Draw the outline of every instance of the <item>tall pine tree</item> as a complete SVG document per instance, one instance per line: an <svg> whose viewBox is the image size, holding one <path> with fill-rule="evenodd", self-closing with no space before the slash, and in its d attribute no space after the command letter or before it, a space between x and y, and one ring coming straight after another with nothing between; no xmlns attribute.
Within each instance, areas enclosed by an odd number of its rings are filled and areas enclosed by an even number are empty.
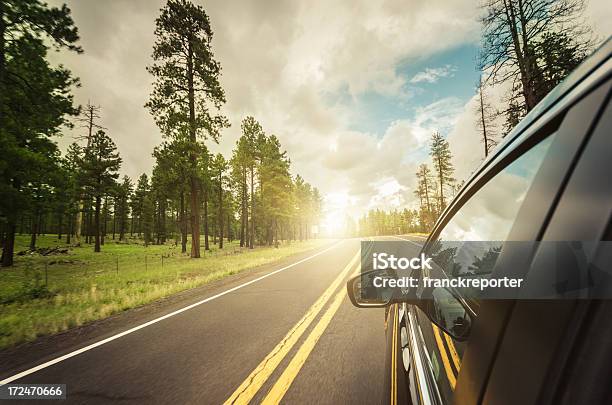
<svg viewBox="0 0 612 405"><path fill-rule="evenodd" d="M51 47L82 51L77 45L78 35L68 8L64 4L61 8L51 7L38 0L0 0L0 223L4 224L3 248L1 261L3 266L11 266L13 261L16 220L28 203L28 193L23 189L37 179L48 163L56 158L56 146L49 138L57 133L66 122L66 116L78 113L74 107L70 88L77 83L68 70L61 67L52 67L47 60L47 51Z"/></svg>
<svg viewBox="0 0 612 405"><path fill-rule="evenodd" d="M198 139L211 139L218 142L221 128L229 126L228 120L218 112L225 101L225 95L219 81L221 67L214 57L211 44L213 35L208 16L203 8L185 0L169 0L157 18L155 33L156 37L152 57L156 63L147 69L156 79L150 99L146 105L154 116L157 124L165 136L177 139L186 139L191 147L189 152L190 172L190 197L192 244L191 249L191 257L196 258L200 257L200 182L197 177L198 155Z"/></svg>
<svg viewBox="0 0 612 405"><path fill-rule="evenodd" d="M430 155L433 161L434 169L438 182L438 189L439 195L438 214L442 212L446 206L445 189L452 185L456 179L453 178L454 168L451 161L452 157L448 141L442 137L442 136L438 131L432 134L430 149Z"/></svg>
<svg viewBox="0 0 612 405"><path fill-rule="evenodd" d="M114 190L121 162L116 146L110 137L109 138L104 131L100 130L93 135L89 146L86 150L81 165L81 183L86 193L93 197L94 201L94 233L95 241L94 252L100 252L101 237L101 207L103 198L107 196Z"/></svg>

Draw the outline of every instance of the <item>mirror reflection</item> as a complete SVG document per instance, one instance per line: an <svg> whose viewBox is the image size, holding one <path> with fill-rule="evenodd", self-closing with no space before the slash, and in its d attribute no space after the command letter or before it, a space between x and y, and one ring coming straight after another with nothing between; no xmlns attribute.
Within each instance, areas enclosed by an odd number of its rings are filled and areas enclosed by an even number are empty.
<svg viewBox="0 0 612 405"><path fill-rule="evenodd" d="M448 290L444 288L435 288L432 292L432 298L428 313L431 320L457 340L463 340L468 337L471 327L471 317L461 301L457 298Z"/></svg>
<svg viewBox="0 0 612 405"><path fill-rule="evenodd" d="M380 277L385 278L390 276L386 270L377 270L364 273L359 276L354 284L354 293L356 297L359 297L359 302L363 304L385 304L389 302L392 296L392 290L388 288L381 288L376 286L375 283L376 278L379 278L380 283Z"/></svg>

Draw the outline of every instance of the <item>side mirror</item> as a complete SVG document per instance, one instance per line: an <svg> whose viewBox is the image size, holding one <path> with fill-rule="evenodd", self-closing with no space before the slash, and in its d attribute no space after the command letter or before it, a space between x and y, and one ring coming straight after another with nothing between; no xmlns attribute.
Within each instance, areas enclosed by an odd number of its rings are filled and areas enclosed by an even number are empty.
<svg viewBox="0 0 612 405"><path fill-rule="evenodd" d="M353 305L360 308L376 308L385 307L391 304L391 299L392 295L389 289L385 289L377 288L374 284L374 278L378 276L385 276L387 272L376 270L360 274L352 278L347 281L347 292L350 300Z"/></svg>
<svg viewBox="0 0 612 405"><path fill-rule="evenodd" d="M420 301L418 305L426 314L431 321L455 339L462 342L468 338L471 330L473 316L473 312L465 302L465 301L455 296L452 292L445 288L434 288L431 292L431 299Z"/></svg>
<svg viewBox="0 0 612 405"><path fill-rule="evenodd" d="M360 274L348 280L347 285L347 291L349 298L354 306L361 308L374 308L385 307L393 303L408 303L415 304L415 288L398 283L390 283L389 280L395 280L399 277L394 270L371 270Z"/></svg>

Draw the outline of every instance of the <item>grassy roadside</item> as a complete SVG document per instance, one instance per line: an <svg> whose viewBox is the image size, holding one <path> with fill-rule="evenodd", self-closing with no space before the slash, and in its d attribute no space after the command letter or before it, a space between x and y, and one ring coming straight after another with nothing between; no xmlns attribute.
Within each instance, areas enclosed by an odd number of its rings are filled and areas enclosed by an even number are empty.
<svg viewBox="0 0 612 405"><path fill-rule="evenodd" d="M144 246L137 244L106 243L101 253L93 253L92 246L72 247L66 252L56 252L50 255L28 254L16 257L16 266L8 269L0 268L0 349L23 342L33 340L38 336L56 333L135 307L151 302L178 292L199 286L260 265L272 263L289 256L328 244L330 240L312 240L282 245L278 248L262 247L252 250L241 248L236 242L228 243L222 251L215 246L200 259L192 259L180 253L180 247L173 244ZM67 248L50 236L40 238L37 246ZM18 236L16 243L16 252L26 250L28 236Z"/></svg>

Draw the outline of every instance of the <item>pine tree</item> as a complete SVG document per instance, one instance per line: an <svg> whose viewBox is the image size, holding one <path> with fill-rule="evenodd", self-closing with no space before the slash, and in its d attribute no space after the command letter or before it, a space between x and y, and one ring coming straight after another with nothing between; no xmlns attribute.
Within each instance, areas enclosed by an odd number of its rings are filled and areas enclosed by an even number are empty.
<svg viewBox="0 0 612 405"><path fill-rule="evenodd" d="M128 223L129 215L129 202L131 198L133 190L133 185L131 180L128 176L124 176L122 181L118 187L115 197L115 214L118 225L119 235L119 240L121 241L125 240L125 235L129 225Z"/></svg>
<svg viewBox="0 0 612 405"><path fill-rule="evenodd" d="M433 163L439 186L438 190L439 196L438 213L442 212L446 206L446 202L444 194L445 189L453 184L455 180L453 177L454 169L451 161L452 157L448 141L444 139L438 131L432 134L430 149L430 156L432 157Z"/></svg>
<svg viewBox="0 0 612 405"><path fill-rule="evenodd" d="M417 189L415 193L419 199L421 216L422 227L429 230L435 221L435 213L436 211L432 203L434 198L433 195L433 190L435 187L435 183L430 169L427 164L420 164L416 173L417 179Z"/></svg>
<svg viewBox="0 0 612 405"><path fill-rule="evenodd" d="M248 216L249 194L247 180L247 175L250 165L250 154L248 142L246 136L242 135L237 142L230 161L232 185L238 198L240 210L240 247L248 246L249 222Z"/></svg>
<svg viewBox="0 0 612 405"><path fill-rule="evenodd" d="M489 101L485 91L486 90L481 78L478 83L477 92L477 102L476 111L477 115L476 124L481 136L481 142L483 143L484 153L484 157L486 158L491 150L497 145L495 130L495 119L498 114Z"/></svg>
<svg viewBox="0 0 612 405"><path fill-rule="evenodd" d="M278 244L278 232L279 224L290 217L290 206L287 204L289 200L291 192L291 177L289 171L289 161L285 152L281 150L280 142L276 136L273 135L268 138L262 138L260 150L260 171L261 207L262 215L266 229L264 238L268 245Z"/></svg>
<svg viewBox="0 0 612 405"><path fill-rule="evenodd" d="M134 230L140 237L143 231L143 222L145 218L144 207L145 199L149 192L150 188L149 183L149 179L147 175L143 173L139 178L131 200L131 205L132 217L134 224Z"/></svg>
<svg viewBox="0 0 612 405"><path fill-rule="evenodd" d="M250 249L254 249L255 235L255 222L256 212L255 183L259 160L258 141L264 136L263 128L253 117L249 116L244 119L243 120L241 125L242 133L245 139L245 148L246 150L245 163L248 168L248 181L250 181L250 223L249 236L247 244Z"/></svg>
<svg viewBox="0 0 612 405"><path fill-rule="evenodd" d="M74 220L79 209L78 200L81 194L81 190L79 184L79 162L82 157L82 150L76 143L72 143L68 148L65 155L60 162L63 174L63 178L59 193L62 199L63 212L65 213L68 220L66 232L66 243L70 245L72 235L74 231Z"/></svg>
<svg viewBox="0 0 612 405"><path fill-rule="evenodd" d="M147 104L163 134L168 137L188 141L191 148L189 152L190 172L191 226L192 238L191 257L196 258L200 257L200 203L199 186L201 182L197 179L198 154L198 138L209 138L217 141L220 136L220 129L230 126L227 119L220 114L214 115L213 110L218 111L225 102L225 94L219 82L220 64L215 60L211 45L213 34L208 16L203 8L185 0L168 0L156 22L155 34L157 38L153 50L154 65L147 68L156 79L154 89Z"/></svg>
<svg viewBox="0 0 612 405"><path fill-rule="evenodd" d="M57 134L62 126L67 123L67 116L76 114L70 89L77 82L64 67L51 67L47 60L47 52L50 47L81 51L75 44L78 40L77 30L72 21L69 9L65 6L60 8L50 7L38 0L0 0L0 215L6 223L1 262L4 267L13 265L14 244L17 219L28 205L28 196L23 188L33 183L49 161L56 159L56 146L49 138Z"/></svg>
<svg viewBox="0 0 612 405"><path fill-rule="evenodd" d="M489 72L486 81L490 84L508 82L517 83L523 100L522 105L528 113L550 90L545 78L557 69L557 62L550 63L542 62L540 49L543 43L552 49L544 49L543 54L551 52L555 48L565 55L562 59L571 60L568 54L579 55L592 48L589 31L580 21L584 6L584 0L523 0L519 1L497 0L487 0L484 4L485 11L482 18L483 28L483 40L480 67L482 71ZM560 31L566 37L558 36Z"/></svg>
<svg viewBox="0 0 612 405"><path fill-rule="evenodd" d="M187 238L187 204L185 196L189 186L189 177L190 169L189 154L190 148L188 142L176 139L169 142L165 142L154 150L153 155L157 161L154 170L157 186L163 193L165 197L169 197L173 196L172 200L175 200L178 206L178 226L181 237L181 249L182 253L186 253Z"/></svg>
<svg viewBox="0 0 612 405"><path fill-rule="evenodd" d="M116 185L115 181L119 176L118 172L121 164L121 159L117 150L116 146L110 137L108 137L104 131L99 130L92 137L89 148L86 148L84 156L80 163L81 169L81 183L85 191L94 198L94 231L95 243L94 252L100 252L100 247L101 225L100 221L102 200L114 190Z"/></svg>
<svg viewBox="0 0 612 405"><path fill-rule="evenodd" d="M224 191L227 181L226 172L228 168L228 164L223 155L219 153L212 160L211 165L211 169L213 173L216 191L218 200L217 203L218 212L217 219L217 229L219 237L219 249L223 249L225 211L226 212L224 205Z"/></svg>
<svg viewBox="0 0 612 405"><path fill-rule="evenodd" d="M142 222L141 222L143 234L144 244L146 248L150 244L152 240L152 236L154 225L154 215L155 209L154 202L154 198L151 191L147 190L146 194L143 196L142 205Z"/></svg>

